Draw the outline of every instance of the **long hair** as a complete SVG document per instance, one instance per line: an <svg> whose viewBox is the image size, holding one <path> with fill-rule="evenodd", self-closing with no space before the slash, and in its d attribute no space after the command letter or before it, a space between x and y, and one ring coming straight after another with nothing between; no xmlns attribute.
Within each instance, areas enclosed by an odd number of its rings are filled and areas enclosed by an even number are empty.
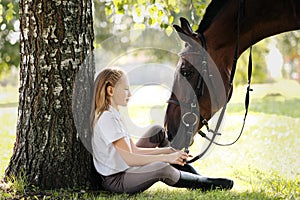
<svg viewBox="0 0 300 200"><path fill-rule="evenodd" d="M104 111L108 110L110 105L111 105L111 101L109 96L107 92L107 87L110 86L115 87L117 83L125 73L120 69L118 68L106 68L100 72L96 79L94 83L94 89L92 105L91 112L91 128L93 133L94 127L94 126L96 122Z"/></svg>

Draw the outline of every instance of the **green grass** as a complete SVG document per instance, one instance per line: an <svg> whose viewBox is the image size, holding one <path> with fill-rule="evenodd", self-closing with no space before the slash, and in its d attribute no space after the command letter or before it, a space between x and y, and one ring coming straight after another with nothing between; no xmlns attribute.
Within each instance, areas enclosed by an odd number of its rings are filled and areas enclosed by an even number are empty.
<svg viewBox="0 0 300 200"><path fill-rule="evenodd" d="M291 99L285 99L285 98L281 96L277 96L271 97L273 96L269 96L262 99L256 99L252 100L249 106L249 109L253 112L261 113L262 112L266 114L270 114L286 116L297 118L300 118L300 99L295 98ZM244 103L233 103L235 104L231 104L229 108L231 113L234 112L244 112Z"/></svg>
<svg viewBox="0 0 300 200"><path fill-rule="evenodd" d="M249 199L257 200L286 199L295 199L299 198L300 192L300 181L294 181L286 180L275 174L262 173L259 171L252 171L251 173L253 177L249 177L249 175L244 172L240 172L239 176L244 178L246 182L251 182L252 188L245 191L239 191L235 190L231 191L213 191L202 193L197 190L177 189L167 187L162 184L158 183L156 187L151 188L142 193L134 195L118 194L114 194L104 191L93 192L81 190L67 190L69 189L50 191L40 191L37 189L34 191L28 191L24 192L24 190L20 191L12 190L9 192L2 191L2 196L0 191L1 197L6 199L13 198L18 199L22 198L27 199L91 199L95 200L106 199L138 199L136 200L145 199L179 199L177 200L186 199L193 199L214 200L218 199L222 200L227 199L242 199L240 200ZM251 180L247 179L251 178Z"/></svg>
<svg viewBox="0 0 300 200"><path fill-rule="evenodd" d="M0 87L0 139L1 137L0 146L1 151L0 156L0 171L1 175L4 174L4 171L8 163L13 151L13 145L15 141L16 130L17 118L18 92L18 88L13 86L7 85L9 86L4 87Z"/></svg>
<svg viewBox="0 0 300 200"><path fill-rule="evenodd" d="M0 143L0 147L1 151L0 156L0 173L4 175L4 171L8 163L13 151L13 145L15 141L16 128L17 114L16 108L6 108L4 109L0 109L0 119L1 123L0 132L0 139L1 137Z"/></svg>
<svg viewBox="0 0 300 200"><path fill-rule="evenodd" d="M250 108L244 132L240 140L234 145L227 147L222 147L214 146L207 156L194 163L194 167L203 175L215 177L226 177L231 178L236 182L232 191L214 191L203 193L196 190L176 189L169 187L162 183L157 183L143 193L131 196L112 194L102 191L69 190L41 191L37 188L27 191L26 178L22 177L16 178L11 186L8 190L0 189L0 199L16 198L33 199L181 199L283 199L300 199L300 160L299 162L300 148L299 128L300 120L300 99L295 94L300 95L300 93L291 92L291 96L283 92L276 93L276 91L273 87L274 91L268 92L262 89L254 90L250 104ZM0 130L1 137L0 144L1 151L0 156L0 166L1 174L3 174L12 153L13 144L15 139L16 117L17 112L16 108L12 109L5 106L0 109L0 119L1 123ZM243 93L238 88L228 108L222 131L222 135L218 141L222 143L230 142L237 137L242 122L244 109L243 106ZM200 136L195 136L195 142L191 148L191 153L194 155L200 152L204 141ZM135 108L131 116L139 116L140 110ZM7 97L5 103L14 102L13 98ZM141 108L144 116L149 112L146 108ZM297 89L293 84L293 90ZM254 87L262 87L260 85Z"/></svg>

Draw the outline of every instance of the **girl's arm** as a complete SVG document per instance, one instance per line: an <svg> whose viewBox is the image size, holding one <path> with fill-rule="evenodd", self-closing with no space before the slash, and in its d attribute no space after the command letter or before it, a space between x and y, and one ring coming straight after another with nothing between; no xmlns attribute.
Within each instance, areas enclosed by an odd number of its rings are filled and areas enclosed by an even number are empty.
<svg viewBox="0 0 300 200"><path fill-rule="evenodd" d="M134 153L138 154L153 155L164 154L168 154L176 152L178 150L175 150L175 149L171 147L157 148L141 148L136 146L134 142L133 142L131 138L130 140L131 144L131 148L133 152Z"/></svg>
<svg viewBox="0 0 300 200"><path fill-rule="evenodd" d="M172 153L164 154L150 155L140 154L134 153L126 142L124 138L121 138L113 143L118 152L124 160L129 166L139 166L144 165L155 162L160 161L160 162L164 162L172 164L184 165L185 161L188 157L188 155L184 152L180 151L176 151Z"/></svg>

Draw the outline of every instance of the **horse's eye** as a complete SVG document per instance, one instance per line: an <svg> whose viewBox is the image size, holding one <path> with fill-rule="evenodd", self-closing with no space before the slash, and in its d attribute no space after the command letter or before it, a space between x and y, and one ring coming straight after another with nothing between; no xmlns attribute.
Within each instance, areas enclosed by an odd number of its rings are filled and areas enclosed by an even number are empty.
<svg viewBox="0 0 300 200"><path fill-rule="evenodd" d="M191 78L192 72L193 71L189 71L187 70L181 69L181 72L182 76L188 79Z"/></svg>

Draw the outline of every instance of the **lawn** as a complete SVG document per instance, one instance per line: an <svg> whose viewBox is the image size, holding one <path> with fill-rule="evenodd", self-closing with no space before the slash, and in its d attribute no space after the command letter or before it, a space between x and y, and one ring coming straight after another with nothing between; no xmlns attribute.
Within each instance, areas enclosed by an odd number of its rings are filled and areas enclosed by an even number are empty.
<svg viewBox="0 0 300 200"><path fill-rule="evenodd" d="M300 139L299 135L300 113L300 86L292 82L282 82L277 84L253 85L254 89L245 128L242 136L236 144L228 147L224 147L214 146L212 150L203 158L193 164L198 171L204 175L215 177L227 177L231 178L236 182L232 191L215 191L204 193L196 190L176 189L167 186L162 183L155 184L144 193L132 196L122 195L114 195L103 192L99 192L93 193L82 190L38 191L32 198L43 199L256 199L300 199L300 163L299 159L300 151ZM6 106L0 107L0 118L1 122L0 131L1 136L0 146L1 150L0 157L1 162L0 166L1 174L3 174L12 153L13 144L15 139L16 117L17 111L16 107ZM239 87L234 91L234 95L229 105L224 122L222 130L222 136L217 140L221 143L227 143L233 141L237 136L242 123L243 115L243 101L244 87ZM206 143L200 136L196 136L195 142L191 148L191 153L195 155L200 152L203 144ZM5 103L15 103L14 98L6 97L5 102L0 98L0 105L6 105ZM0 196L7 197L11 195L16 195L13 190L9 193L0 190ZM16 197L24 195L21 191ZM134 112L138 113L141 111L136 108Z"/></svg>

